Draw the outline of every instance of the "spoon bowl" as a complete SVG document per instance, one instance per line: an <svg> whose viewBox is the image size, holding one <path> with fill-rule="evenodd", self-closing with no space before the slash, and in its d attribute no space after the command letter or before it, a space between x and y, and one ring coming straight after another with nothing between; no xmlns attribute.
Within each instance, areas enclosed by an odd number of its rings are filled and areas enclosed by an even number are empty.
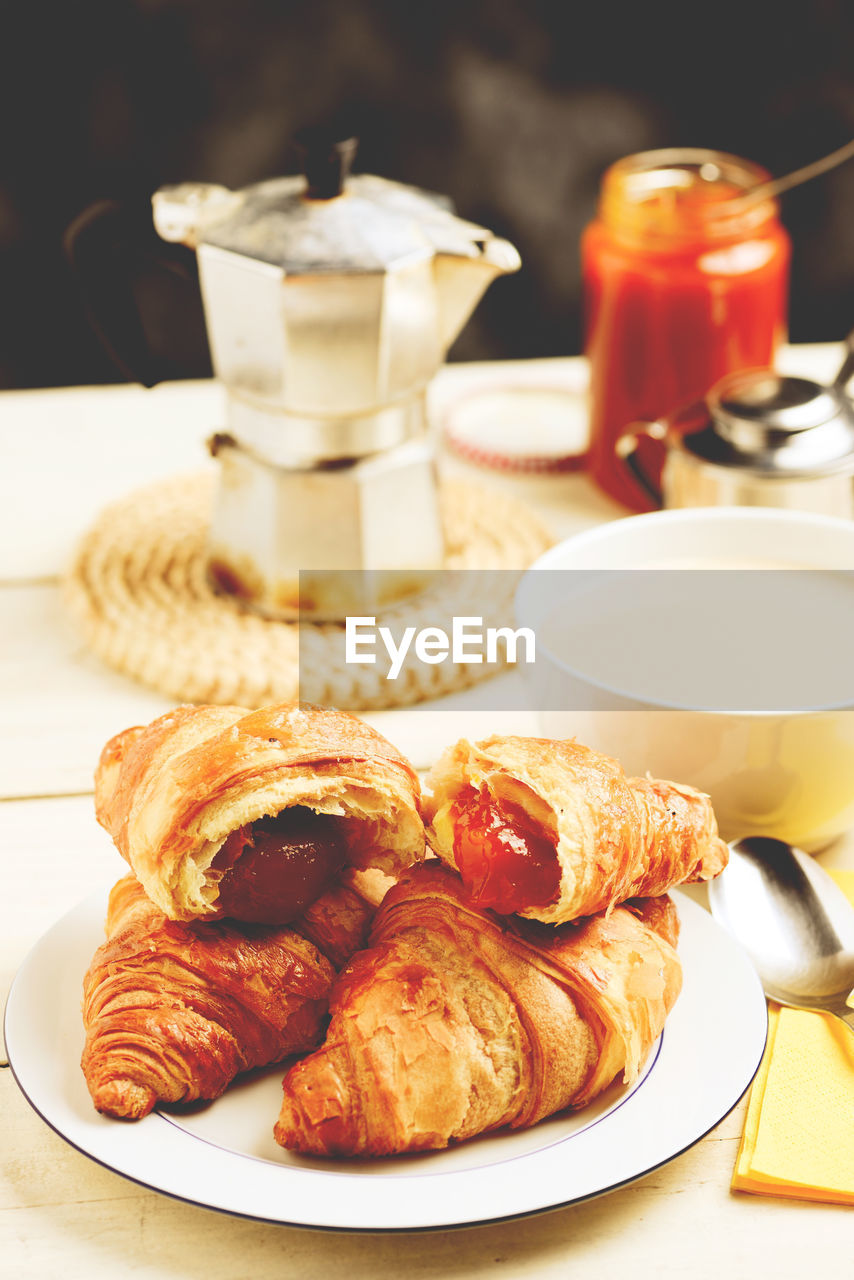
<svg viewBox="0 0 854 1280"><path fill-rule="evenodd" d="M854 1031L854 1010L846 1002L854 986L854 909L841 889L812 857L782 841L766 837L752 837L731 843L728 867L708 885L710 910L715 919L742 944L755 965L766 995L783 1005L832 1012Z"/></svg>

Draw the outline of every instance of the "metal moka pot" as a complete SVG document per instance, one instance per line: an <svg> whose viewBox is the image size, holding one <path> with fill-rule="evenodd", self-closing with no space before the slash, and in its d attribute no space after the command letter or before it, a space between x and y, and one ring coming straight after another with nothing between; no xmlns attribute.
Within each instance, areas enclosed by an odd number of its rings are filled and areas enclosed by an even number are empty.
<svg viewBox="0 0 854 1280"><path fill-rule="evenodd" d="M347 176L357 143L314 137L303 148L304 176L275 179L238 191L192 183L160 190L153 197L154 225L161 238L195 248L213 368L227 392L227 423L211 442L221 470L210 536L210 572L217 585L266 615L293 617L299 603L299 572L316 570L389 570L376 577L398 595L403 574L442 566L444 550L432 449L426 436L426 390L451 344L493 278L520 267L515 247L453 214L440 197L372 175ZM309 606L303 578L303 612L318 618L341 616L347 609L314 593Z"/></svg>
<svg viewBox="0 0 854 1280"><path fill-rule="evenodd" d="M854 404L849 393L854 364L850 338L848 355L833 384L827 386L806 378L779 375L771 369L752 369L727 375L702 399L659 421L633 424L616 443L616 453L656 506L677 507L732 505L792 508L846 517L854 517ZM656 467L648 441L655 441Z"/></svg>

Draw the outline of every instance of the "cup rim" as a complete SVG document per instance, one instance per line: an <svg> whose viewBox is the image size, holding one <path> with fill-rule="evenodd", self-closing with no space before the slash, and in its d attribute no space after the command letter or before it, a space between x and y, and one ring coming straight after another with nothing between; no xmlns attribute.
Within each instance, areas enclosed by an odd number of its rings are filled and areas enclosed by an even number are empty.
<svg viewBox="0 0 854 1280"><path fill-rule="evenodd" d="M616 536L630 526L634 528L673 524L711 523L780 524L822 529L839 532L849 537L854 549L854 521L843 517L785 508L712 506L660 510L621 517L596 524L570 535L546 550L524 571L523 580L532 572L546 567L571 545L581 547ZM854 570L854 553L850 567Z"/></svg>
<svg viewBox="0 0 854 1280"><path fill-rule="evenodd" d="M599 524L572 534L543 553L524 572L514 594L515 620L521 625L531 625L531 617L524 617L525 597L530 590L530 580L536 572L557 567L553 562L559 559L569 545L583 548L606 540L625 527L716 523L779 525L821 529L831 532L841 532L850 539L852 547L851 571L854 571L854 522L840 517L804 511L777 508L725 507L665 509L664 510L627 516ZM815 707L753 709L699 707L642 698L629 690L617 688L576 669L558 656L538 639L537 644L555 667L600 690L636 704L636 709L647 712L670 711L711 717L767 720L824 716L854 710L854 700ZM616 570L629 571L634 566L613 566ZM614 708L621 714L632 708Z"/></svg>

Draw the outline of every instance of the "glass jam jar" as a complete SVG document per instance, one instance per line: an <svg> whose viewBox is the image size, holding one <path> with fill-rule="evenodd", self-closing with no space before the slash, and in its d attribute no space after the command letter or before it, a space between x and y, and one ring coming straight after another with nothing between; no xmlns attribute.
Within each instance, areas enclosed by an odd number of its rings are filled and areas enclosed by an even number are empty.
<svg viewBox="0 0 854 1280"><path fill-rule="evenodd" d="M769 178L764 169L736 157L710 150L672 149L642 153L619 160L603 176L597 217L584 231L581 245L585 316L585 348L590 364L590 472L597 485L635 511L648 509L650 501L615 458L615 442L636 419L654 420L703 395L725 374L749 367L772 365L777 346L785 339L790 240L778 217L776 201L739 201L739 195Z"/></svg>

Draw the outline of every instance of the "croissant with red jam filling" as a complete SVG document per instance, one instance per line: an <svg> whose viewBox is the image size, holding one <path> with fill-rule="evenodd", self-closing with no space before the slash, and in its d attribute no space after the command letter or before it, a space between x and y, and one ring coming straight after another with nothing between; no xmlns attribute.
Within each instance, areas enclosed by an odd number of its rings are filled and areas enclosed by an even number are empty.
<svg viewBox="0 0 854 1280"><path fill-rule="evenodd" d="M424 830L419 814L419 783L410 765L388 741L358 718L332 708L290 703L252 712L234 706L182 706L145 726L129 729L113 738L103 750L95 778L96 814L149 896L172 920L229 918L278 925L295 919L334 882L342 866L377 867L391 876L424 856Z"/></svg>
<svg viewBox="0 0 854 1280"><path fill-rule="evenodd" d="M475 744L462 740L444 752L426 780L431 793L424 804L430 846L441 859L458 870L479 905L557 925L609 909L629 898L657 896L682 883L713 878L725 867L729 850L719 837L710 798L690 787L656 779L627 777L618 762L574 741L511 737L494 737Z"/></svg>

